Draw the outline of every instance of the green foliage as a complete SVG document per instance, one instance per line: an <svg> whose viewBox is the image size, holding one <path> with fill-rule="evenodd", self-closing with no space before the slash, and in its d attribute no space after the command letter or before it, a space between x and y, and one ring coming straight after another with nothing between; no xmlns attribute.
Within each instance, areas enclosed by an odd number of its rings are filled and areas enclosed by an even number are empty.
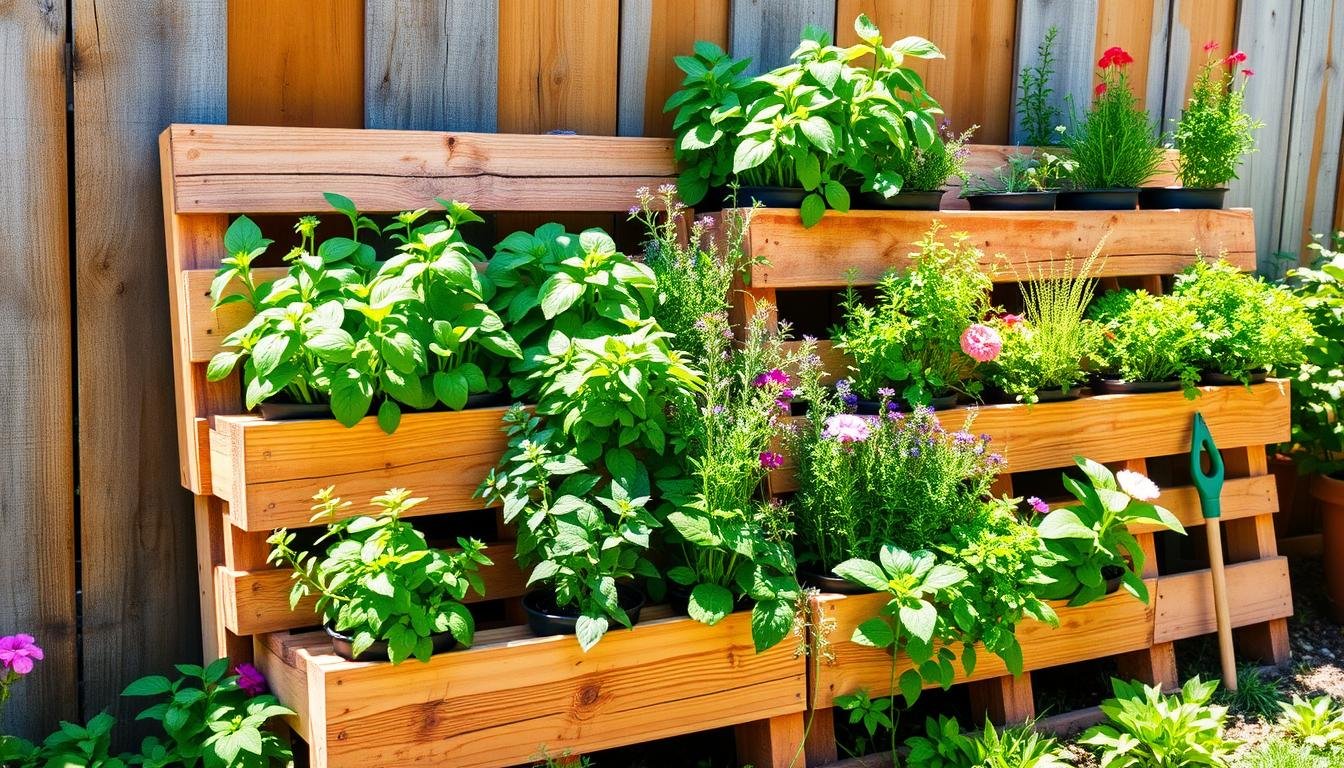
<svg viewBox="0 0 1344 768"><path fill-rule="evenodd" d="M1344 758L1344 705L1328 696L1324 695L1308 700L1295 695L1291 703L1278 703L1282 711L1278 723L1281 729L1294 740L1320 754Z"/></svg>
<svg viewBox="0 0 1344 768"><path fill-rule="evenodd" d="M879 737L884 735L890 740L894 754L895 734L895 727L893 707L894 697L885 697L873 699L865 689L861 689L854 693L839 695L833 699L837 708L848 713L848 720L851 725L861 726L867 735L857 737L853 753L857 756L868 755Z"/></svg>
<svg viewBox="0 0 1344 768"><path fill-rule="evenodd" d="M960 339L965 330L988 313L991 280L979 267L981 253L970 245L965 234L954 235L950 246L937 238L942 225L934 225L917 244L910 268L888 273L878 283L876 305L868 306L851 286L841 304L846 318L832 333L837 346L853 358L854 388L871 398L881 386L901 386L901 398L909 404L927 404L932 398L951 393L978 394L983 385L975 378L977 363L962 350Z"/></svg>
<svg viewBox="0 0 1344 768"><path fill-rule="evenodd" d="M936 718L926 718L925 735L908 738L905 743L909 749L908 764L922 768L1071 768L1055 738L1038 734L1032 722L1000 730L987 720L982 732L962 732L956 719L940 715Z"/></svg>
<svg viewBox="0 0 1344 768"><path fill-rule="evenodd" d="M1316 752L1306 745L1293 743L1278 737L1274 737L1258 746L1256 750L1236 763L1237 768L1332 768L1329 758Z"/></svg>
<svg viewBox="0 0 1344 768"><path fill-rule="evenodd" d="M1220 689L1215 696L1216 701L1229 707L1232 712L1245 715L1266 718L1280 711L1281 704L1277 682L1274 678L1261 675L1258 667L1253 664L1239 664L1236 671L1237 683L1237 690Z"/></svg>
<svg viewBox="0 0 1344 768"><path fill-rule="evenodd" d="M157 768L173 766L215 768L258 768L287 763L291 756L290 748L266 725L271 719L296 714L268 694L253 696L239 686L239 676L227 676L228 659L219 659L204 668L194 665L176 665L181 678L173 681L161 676L151 676L133 682L121 695L137 697L157 697L163 699L140 713L136 720L153 720L159 722L168 738L162 741L155 737L148 737L142 745L141 754L131 759L131 764Z"/></svg>
<svg viewBox="0 0 1344 768"><path fill-rule="evenodd" d="M678 138L673 150L682 169L678 181L678 191L687 205L695 205L701 201L710 187L724 185L731 177L737 137L747 122L744 108L760 90L760 86L744 73L751 59L733 59L716 44L706 41L696 41L692 55L674 57L675 65L685 73L681 88L666 101L664 112L677 111L671 127Z"/></svg>
<svg viewBox="0 0 1344 768"><path fill-rule="evenodd" d="M1047 599L1068 600L1071 606L1083 605L1105 596L1107 570L1121 576L1123 588L1146 604L1149 594L1141 576L1146 559L1140 545L1127 528L1131 524L1154 525L1184 534L1182 524L1167 510L1150 502L1158 496L1157 487L1143 475L1125 469L1115 475L1103 465L1082 457L1076 457L1076 462L1086 477L1085 483L1065 474L1063 483L1078 502L1049 511L1036 525L1047 550L1058 559L1044 571L1054 582L1041 588L1040 596Z"/></svg>
<svg viewBox="0 0 1344 768"><path fill-rule="evenodd" d="M1099 298L1087 315L1103 329L1103 340L1099 358L1103 370L1107 375L1126 381L1154 382L1179 380L1190 398L1196 396L1195 384L1200 376L1195 362L1198 346L1197 318L1188 306L1174 296L1154 296L1142 290L1110 290Z"/></svg>
<svg viewBox="0 0 1344 768"><path fill-rule="evenodd" d="M379 230L344 197L328 193L327 200L352 221L352 236L316 241L317 218L306 215L295 227L302 243L285 257L290 267L284 277L258 284L252 265L273 244L247 216L237 218L225 234L226 257L210 288L217 308L236 302L247 302L255 314L249 322L223 340L224 349L208 363L207 378L220 381L241 365L247 408L275 399L301 403L327 403L339 422L352 427L378 402L379 423L387 433L396 429L403 407L420 410L441 404L455 410L465 407L468 395L499 391L505 360L521 358L521 351L505 331L501 318L486 304L494 287L476 271L482 255L462 238L460 226L482 220L462 203L439 201L445 208L444 219L416 226L427 210L404 212L382 232L399 245L398 254L381 264L372 245L358 240L361 232Z"/></svg>
<svg viewBox="0 0 1344 768"><path fill-rule="evenodd" d="M1107 56L1101 60L1099 92L1081 121L1074 119L1074 129L1065 135L1063 142L1077 165L1072 175L1072 186L1079 189L1111 189L1140 187L1153 175L1165 156L1158 142L1147 111L1141 109L1129 83L1125 65Z"/></svg>
<svg viewBox="0 0 1344 768"><path fill-rule="evenodd" d="M470 588L482 595L485 589L477 569L491 564L478 540L458 538L459 549L451 552L429 548L424 535L400 517L426 499L409 497L409 491L395 488L372 500L375 514L341 519L351 505L334 496L330 487L316 493L313 521L326 521L326 531L315 544L331 541L323 558L292 548L296 534L280 528L267 540L272 546L270 561L292 567L294 580L290 595L291 609L306 595L318 594L316 608L331 628L352 638L352 650L357 656L378 640L387 641L389 658L395 665L412 656L426 663L433 654L431 635L448 632L462 646L471 646L475 620L462 602Z"/></svg>
<svg viewBox="0 0 1344 768"><path fill-rule="evenodd" d="M1237 744L1223 735L1226 707L1208 705L1217 685L1216 681L1202 682L1196 677L1186 683L1179 694L1163 695L1160 687L1112 680L1114 698L1104 701L1101 706L1106 722L1087 731L1081 743L1093 747L1100 757L1102 768L1191 768L1198 766L1228 768L1228 760Z"/></svg>
<svg viewBox="0 0 1344 768"><path fill-rule="evenodd" d="M993 178L977 177L965 185L963 196L980 194L1035 192L1058 190L1076 169L1076 163L1072 160L1051 152L1041 151L1039 155L1016 153L1009 156L1005 164L996 170Z"/></svg>
<svg viewBox="0 0 1344 768"><path fill-rule="evenodd" d="M1290 275L1292 289L1302 303L1315 332L1304 350L1302 362L1294 369L1287 369L1292 378L1292 444L1285 449L1298 449L1292 453L1302 472L1334 473L1344 469L1344 419L1338 418L1338 404L1344 397L1344 367L1338 363L1344 359L1344 234L1336 236L1333 250L1318 242L1311 245L1317 255L1312 267L1294 270Z"/></svg>
<svg viewBox="0 0 1344 768"><path fill-rule="evenodd" d="M1100 247L1075 269L1071 259L1060 270L1053 264L1019 283L1023 298L1023 317L1012 323L1003 317L995 324L1000 330L1002 348L998 357L988 364L988 378L999 389L1019 402L1032 403L1038 401L1038 391L1051 390L1066 391L1085 382L1090 364L1098 355L1102 341L1101 329L1085 316L1095 291L1095 281L1089 278Z"/></svg>
<svg viewBox="0 0 1344 768"><path fill-rule="evenodd" d="M1220 188L1237 177L1237 169L1243 155L1254 150L1254 132L1263 125L1244 111L1244 92L1249 79L1249 70L1244 70L1239 82L1233 58L1222 59L1213 55L1211 48L1193 86L1192 94L1183 110L1174 134L1176 148L1180 151L1177 169L1178 176L1184 186L1194 188Z"/></svg>
<svg viewBox="0 0 1344 768"><path fill-rule="evenodd" d="M83 768L123 768L132 764L130 755L114 756L110 754L111 736L116 720L109 714L103 711L83 726L62 720L58 730L51 734L38 746L14 737L0 737L0 763L10 768L64 768L68 766L79 766Z"/></svg>
<svg viewBox="0 0 1344 768"><path fill-rule="evenodd" d="M1051 81L1055 73L1054 66L1055 62L1054 49L1059 29L1051 25L1037 49L1037 65L1023 68L1019 75L1017 113L1023 132L1023 143L1028 146L1045 146L1058 143L1059 134L1055 130L1062 118L1059 110L1050 103L1054 92Z"/></svg>
<svg viewBox="0 0 1344 768"><path fill-rule="evenodd" d="M1173 292L1175 299L1192 312L1196 320L1197 340L1193 362L1205 371L1216 371L1248 383L1253 371L1291 367L1300 363L1314 332L1302 300L1285 287L1271 285L1258 276L1242 272L1222 258L1216 261L1199 261L1177 275Z"/></svg>
<svg viewBox="0 0 1344 768"><path fill-rule="evenodd" d="M892 162L892 171L902 177L901 190L906 191L932 191L944 188L949 178L966 179L965 161L968 153L964 146L978 127L973 126L958 135L945 125L936 139L926 149L915 145L911 152Z"/></svg>

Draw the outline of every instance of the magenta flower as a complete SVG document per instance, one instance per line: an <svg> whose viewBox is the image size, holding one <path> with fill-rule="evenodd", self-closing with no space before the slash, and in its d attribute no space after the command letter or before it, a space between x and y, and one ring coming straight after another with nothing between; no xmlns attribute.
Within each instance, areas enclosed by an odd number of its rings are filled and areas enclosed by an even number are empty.
<svg viewBox="0 0 1344 768"><path fill-rule="evenodd" d="M256 667L249 663L241 663L234 669L239 678L238 682L239 688L251 696L258 696L267 692L268 688L267 682L262 674Z"/></svg>
<svg viewBox="0 0 1344 768"><path fill-rule="evenodd" d="M1006 327L1011 328L1023 322L1023 320L1020 315L1009 313L1004 313L998 318L1003 322Z"/></svg>
<svg viewBox="0 0 1344 768"><path fill-rule="evenodd" d="M850 414L837 414L827 418L822 434L823 438L835 439L842 443L852 443L861 442L867 439L871 432L870 424L862 417Z"/></svg>
<svg viewBox="0 0 1344 768"><path fill-rule="evenodd" d="M781 454L771 451L760 452L759 460L762 467L767 470L772 470L780 468L783 464L784 458Z"/></svg>
<svg viewBox="0 0 1344 768"><path fill-rule="evenodd" d="M18 634L0 638L0 669L10 670L20 676L27 675L33 671L35 661L44 660L44 654L41 648L35 644L35 637L25 634Z"/></svg>
<svg viewBox="0 0 1344 768"><path fill-rule="evenodd" d="M1027 499L1028 504L1030 505L1034 512L1040 515L1049 514L1050 508L1048 504L1038 497L1032 496Z"/></svg>
<svg viewBox="0 0 1344 768"><path fill-rule="evenodd" d="M970 326L964 331L960 339L961 350L973 359L979 362L989 362L997 358L1001 350L1002 344L1002 339L996 330L988 326L976 323Z"/></svg>
<svg viewBox="0 0 1344 768"><path fill-rule="evenodd" d="M790 382L789 375L780 369L776 368L760 374L753 381L753 385L757 387L763 387L774 384L783 387L787 387Z"/></svg>

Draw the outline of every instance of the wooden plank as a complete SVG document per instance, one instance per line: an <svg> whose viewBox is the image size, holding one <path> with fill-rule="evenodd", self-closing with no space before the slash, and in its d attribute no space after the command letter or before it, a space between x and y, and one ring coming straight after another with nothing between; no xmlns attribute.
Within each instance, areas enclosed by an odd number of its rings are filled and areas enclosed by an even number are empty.
<svg viewBox="0 0 1344 768"><path fill-rule="evenodd" d="M251 307L243 302L236 302L214 309L210 288L217 269L195 269L183 271L180 280L183 287L182 299L177 305L181 314L186 359L192 363L208 363L213 356L223 350L223 341L229 334L245 325L254 316ZM257 268L252 271L258 284L283 277L289 271L285 268ZM235 282L225 294L230 295L243 292L241 286ZM211 254L218 258L224 255L222 250Z"/></svg>
<svg viewBox="0 0 1344 768"><path fill-rule="evenodd" d="M836 1L832 0L794 0L785 4L768 0L732 0L729 31L730 51L734 57L749 57L753 61L746 72L756 74L777 68L788 63L790 55L797 46L803 30L809 26L814 26L834 35L838 24L851 26L853 18L837 19Z"/></svg>
<svg viewBox="0 0 1344 768"><path fill-rule="evenodd" d="M1274 557L1261 560L1227 565L1226 574L1233 626L1243 627L1289 617L1293 612L1286 557ZM1155 615L1154 642L1168 642L1214 633L1217 629L1213 606L1211 577L1206 570L1160 577L1154 596Z"/></svg>
<svg viewBox="0 0 1344 768"><path fill-rule="evenodd" d="M945 243L954 233L965 232L970 236L969 244L982 251L981 265L999 282L1011 282L1048 263L1061 262L1071 254L1078 264L1106 238L1096 276L1174 274L1195 261L1198 253L1215 254L1222 251L1243 269L1254 266L1254 224L1250 210L1175 211L1057 211L1029 217L993 211L858 211L829 215L812 228L803 228L794 211L762 209L753 216L746 245L752 256L765 261L751 266L751 285L756 288L844 287L850 279L859 284L873 284L889 269L907 267L913 246L937 221L947 225L941 236Z"/></svg>
<svg viewBox="0 0 1344 768"><path fill-rule="evenodd" d="M405 413L395 434L384 434L372 415L348 429L332 419L269 421L253 416L217 416L211 441L212 463L216 468L215 493L230 502L230 517L236 527L249 531L266 531L280 527L308 527L314 490L335 485L337 495L361 508L369 499L392 487L405 487L431 500L412 511L412 515L480 509L487 505L473 494L488 470L497 464L507 442L502 427L503 408L484 408L453 412Z"/></svg>
<svg viewBox="0 0 1344 768"><path fill-rule="evenodd" d="M674 113L663 113L663 104L680 86L684 74L675 65L673 56L689 55L695 42L701 40L712 42L727 50L728 41L728 5L720 0L621 0L620 13L619 112L617 134L624 136L672 136L671 125Z"/></svg>
<svg viewBox="0 0 1344 768"><path fill-rule="evenodd" d="M1059 29L1055 48L1056 62L1051 105L1057 108L1067 123L1071 109L1069 98L1079 116L1091 103L1096 60L1092 57L1096 46L1099 0L1019 0L1017 19L1017 41L1014 74L1037 63L1037 48L1051 26ZM1014 142L1022 142L1021 125L1014 114ZM1017 97L1014 88L1014 106Z"/></svg>
<svg viewBox="0 0 1344 768"><path fill-rule="evenodd" d="M1105 395L1058 403L996 405L938 411L939 420L947 429L960 429L968 417L974 414L973 431L991 435L991 449L1005 455L1005 472L1021 472L1072 466L1075 455L1087 456L1102 463L1182 454L1189 451L1191 422L1195 412L1202 413L1222 450L1243 446L1272 444L1286 440L1289 429L1289 402L1286 382L1279 380L1251 387L1203 387L1195 400L1186 399L1182 392L1136 395ZM784 467L771 472L770 487L774 494L797 490L792 458L786 451Z"/></svg>
<svg viewBox="0 0 1344 768"><path fill-rule="evenodd" d="M0 571L0 634L31 633L47 655L36 671L14 687L13 698L0 712L0 732L39 739L54 729L59 720L79 717L77 699L75 509L71 326L71 256L68 230L65 59L66 4L7 3L0 6L0 108L5 117L0 134L0 202L8 217L7 235L0 252L0 373L6 383L2 406L6 423L0 441L0 516L5 524L0 544L5 553Z"/></svg>
<svg viewBox="0 0 1344 768"><path fill-rule="evenodd" d="M308 700L324 705L327 718L306 725L323 744L318 757L331 767L418 762L461 766L506 766L530 760L543 745L549 753L583 752L802 712L806 664L787 643L758 655L752 650L749 614L733 614L712 628L648 608L651 616L632 630L614 630L585 655L571 636L532 638L523 630L483 631L472 649L439 655L426 664L393 665L346 662L333 656L310 635L274 636L258 660L264 673L290 666L309 669Z"/></svg>
<svg viewBox="0 0 1344 768"><path fill-rule="evenodd" d="M494 131L498 128L497 106L499 61L509 55L496 48L499 32L499 3L482 0L393 0L365 4L364 35L364 126L371 128L394 128L423 130Z"/></svg>
<svg viewBox="0 0 1344 768"><path fill-rule="evenodd" d="M141 703L118 697L130 680L198 657L200 647L192 506L170 457L175 454L171 348L168 315L169 292L157 254L164 250L157 133L171 121L222 122L227 102L226 65L220 49L226 34L226 3L216 0L191 3L76 0L73 4L73 87L75 176L73 201L79 217L75 264L78 400L84 717L109 708L120 721L129 722Z"/></svg>
<svg viewBox="0 0 1344 768"><path fill-rule="evenodd" d="M794 768L802 754L802 744L805 732L804 712L796 712L738 725L735 730L737 761L754 768Z"/></svg>
<svg viewBox="0 0 1344 768"><path fill-rule="evenodd" d="M214 570L220 586L222 612L227 628L238 635L252 635L313 626L320 622L314 615L315 596L304 599L291 612L288 594L292 583L291 571L279 568L237 572L221 565ZM526 590L526 576L515 562L515 546L512 542L490 543L485 552L495 563L480 570L485 587L484 597L472 591L464 602L470 603L522 596Z"/></svg>
<svg viewBox="0 0 1344 768"><path fill-rule="evenodd" d="M1233 52L1236 42L1237 0L1171 0L1170 32L1166 55L1166 76L1164 100L1160 103L1151 102L1153 116L1161 115L1163 128L1170 129L1173 121L1179 119L1183 107L1190 95L1199 70L1207 58L1203 48L1208 41L1220 44L1216 54L1224 57Z"/></svg>
<svg viewBox="0 0 1344 768"><path fill-rule="evenodd" d="M913 59L906 61L924 79L928 92L938 100L954 130L960 132L975 124L980 126L973 139L979 143L1006 144L1013 122L1011 108L1015 86L1014 51L1016 24L1016 3L1012 0L914 0L898 3L869 0L838 0L836 15L836 39L843 47L859 42L852 23L860 13L865 13L882 29L888 42L910 35L922 36L937 44L947 58L928 61Z"/></svg>
<svg viewBox="0 0 1344 768"><path fill-rule="evenodd" d="M228 4L227 54L228 116L232 123L252 125L363 127L364 57L364 3L359 0L302 0L280 4L268 0L234 0ZM387 4L374 2L371 6L374 10Z"/></svg>
<svg viewBox="0 0 1344 768"><path fill-rule="evenodd" d="M498 131L518 133L543 133L557 129L597 135L613 135L616 131L619 0L510 0L499 5L498 30Z"/></svg>

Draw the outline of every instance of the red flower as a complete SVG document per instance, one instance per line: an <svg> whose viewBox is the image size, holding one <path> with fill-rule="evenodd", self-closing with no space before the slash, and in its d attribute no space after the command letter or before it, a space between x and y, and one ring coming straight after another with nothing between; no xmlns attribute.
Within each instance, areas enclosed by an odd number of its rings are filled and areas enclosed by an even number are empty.
<svg viewBox="0 0 1344 768"><path fill-rule="evenodd" d="M1094 96L1099 97L1103 95L1106 91L1107 87L1105 82L1098 82L1094 89Z"/></svg>
<svg viewBox="0 0 1344 768"><path fill-rule="evenodd" d="M1203 49L1206 53L1211 52L1219 48L1219 44L1216 40L1211 40L1204 44Z"/></svg>
<svg viewBox="0 0 1344 768"><path fill-rule="evenodd" d="M1229 66L1242 63L1247 60L1247 56L1243 51L1238 50L1224 59L1224 63Z"/></svg>
<svg viewBox="0 0 1344 768"><path fill-rule="evenodd" d="M1242 69L1241 72L1244 76L1249 77L1254 75L1254 71L1248 68L1246 69Z"/></svg>
<svg viewBox="0 0 1344 768"><path fill-rule="evenodd" d="M1133 57L1123 49L1117 46L1114 46L1104 51L1102 57L1098 63L1099 68L1104 69L1113 66L1124 66L1133 62Z"/></svg>

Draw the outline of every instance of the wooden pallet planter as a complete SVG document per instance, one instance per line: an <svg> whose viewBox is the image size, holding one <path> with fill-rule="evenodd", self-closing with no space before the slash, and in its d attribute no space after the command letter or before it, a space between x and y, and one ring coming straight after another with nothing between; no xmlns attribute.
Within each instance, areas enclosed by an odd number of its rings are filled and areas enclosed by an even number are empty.
<svg viewBox="0 0 1344 768"><path fill-rule="evenodd" d="M427 664L353 663L332 655L325 633L269 634L257 640L256 662L281 699L297 709L291 726L308 744L313 766L451 765L460 768L493 768L527 763L543 755L579 753L728 726L739 726L739 759L762 768L787 766L801 743L807 662L788 642L759 655L753 651L749 613L733 614L712 628L653 607L651 616L630 630L614 630L585 655L571 637L536 638L519 628L480 631L474 648L437 655ZM758 721L773 721L771 742Z"/></svg>

